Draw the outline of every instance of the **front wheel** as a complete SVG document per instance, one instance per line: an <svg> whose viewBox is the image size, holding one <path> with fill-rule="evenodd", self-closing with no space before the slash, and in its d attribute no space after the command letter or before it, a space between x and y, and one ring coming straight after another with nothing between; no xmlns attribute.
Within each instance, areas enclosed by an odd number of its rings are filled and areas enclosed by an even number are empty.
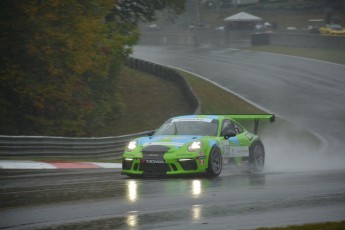
<svg viewBox="0 0 345 230"><path fill-rule="evenodd" d="M259 141L258 141L250 148L249 157L250 168L251 172L259 172L263 170L265 159L265 152L263 144Z"/></svg>
<svg viewBox="0 0 345 230"><path fill-rule="evenodd" d="M219 148L215 147L213 147L209 155L208 164L207 175L211 177L216 177L221 173L222 169L222 156L220 151Z"/></svg>

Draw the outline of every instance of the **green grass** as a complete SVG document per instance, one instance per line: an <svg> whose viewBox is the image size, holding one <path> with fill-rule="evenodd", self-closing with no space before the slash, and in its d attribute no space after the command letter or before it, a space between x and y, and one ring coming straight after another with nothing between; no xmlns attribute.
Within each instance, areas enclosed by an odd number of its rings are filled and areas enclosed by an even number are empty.
<svg viewBox="0 0 345 230"><path fill-rule="evenodd" d="M248 50L274 53L283 54L302 57L321 60L336 63L345 65L345 54L344 50L328 49L306 48L294 48L290 47L272 46L253 46L255 47L244 48L242 49Z"/></svg>
<svg viewBox="0 0 345 230"><path fill-rule="evenodd" d="M343 222L328 222L324 223L308 224L296 226L281 227L267 228L260 228L256 230L341 230L345 229L345 221L341 221Z"/></svg>
<svg viewBox="0 0 345 230"><path fill-rule="evenodd" d="M201 114L239 114L237 113L251 114L264 113L264 112L252 105L238 97L214 85L207 81L186 72L180 71L180 72L185 78L195 94L199 99L201 106Z"/></svg>
<svg viewBox="0 0 345 230"><path fill-rule="evenodd" d="M192 108L186 102L186 97L178 85L172 82L153 75L144 73L124 66L120 77L119 78L119 92L122 98L124 106L124 110L120 118L113 122L109 122L107 127L97 131L98 136L114 136L135 133L155 129L166 120L170 117L183 114L189 114L193 112Z"/></svg>

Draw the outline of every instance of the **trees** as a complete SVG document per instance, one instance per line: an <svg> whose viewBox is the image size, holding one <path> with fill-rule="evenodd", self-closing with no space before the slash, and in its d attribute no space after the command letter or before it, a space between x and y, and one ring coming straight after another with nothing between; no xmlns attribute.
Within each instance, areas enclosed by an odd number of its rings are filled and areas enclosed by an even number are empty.
<svg viewBox="0 0 345 230"><path fill-rule="evenodd" d="M183 1L155 0L151 1L109 0L48 0L44 1L36 0L2 0L0 4L0 26L1 30L0 51L0 96L0 134L15 135L48 135L81 136L91 134L93 128L106 125L107 119L121 113L121 99L116 90L116 77L120 68L130 51L130 47L136 43L139 37L137 26L138 20L152 20L156 9L167 7L177 12L181 11L183 7Z"/></svg>

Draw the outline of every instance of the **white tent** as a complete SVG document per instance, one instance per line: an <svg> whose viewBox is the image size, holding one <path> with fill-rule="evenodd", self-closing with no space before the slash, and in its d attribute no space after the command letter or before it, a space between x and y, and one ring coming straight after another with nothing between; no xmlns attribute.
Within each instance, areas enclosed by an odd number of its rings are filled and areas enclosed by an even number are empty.
<svg viewBox="0 0 345 230"><path fill-rule="evenodd" d="M233 15L224 19L225 22L250 22L261 21L262 19L262 18L255 16L245 12L240 12L240 13Z"/></svg>

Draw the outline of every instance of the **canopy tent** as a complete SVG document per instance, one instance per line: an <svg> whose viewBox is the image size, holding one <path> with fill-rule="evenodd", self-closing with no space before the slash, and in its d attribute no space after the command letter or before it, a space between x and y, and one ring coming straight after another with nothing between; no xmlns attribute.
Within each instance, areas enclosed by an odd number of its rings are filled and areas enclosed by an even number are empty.
<svg viewBox="0 0 345 230"><path fill-rule="evenodd" d="M262 21L262 18L255 16L245 12L240 12L240 13L233 15L224 19L225 22L251 22Z"/></svg>

